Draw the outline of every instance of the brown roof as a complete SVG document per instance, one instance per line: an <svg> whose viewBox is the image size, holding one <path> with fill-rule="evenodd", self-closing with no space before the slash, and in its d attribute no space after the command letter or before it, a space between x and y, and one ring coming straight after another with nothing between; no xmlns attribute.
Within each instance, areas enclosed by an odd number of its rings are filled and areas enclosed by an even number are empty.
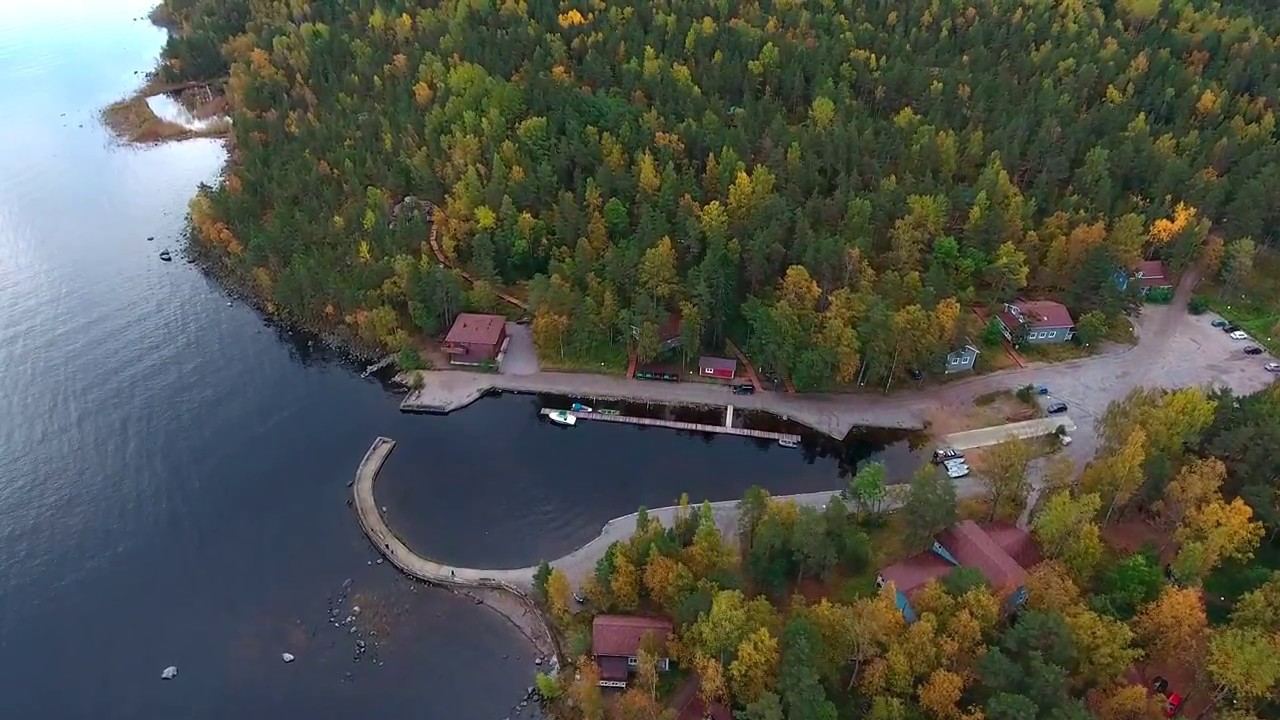
<svg viewBox="0 0 1280 720"><path fill-rule="evenodd" d="M599 672L600 680L626 681L629 676L629 668L627 658L619 656L603 656L596 659Z"/></svg>
<svg viewBox="0 0 1280 720"><path fill-rule="evenodd" d="M973 521L965 520L946 530L938 536L938 542L951 553L961 565L978 569L996 591L1004 593L1010 592L1024 585L1027 573L995 540Z"/></svg>
<svg viewBox="0 0 1280 720"><path fill-rule="evenodd" d="M1037 564L1043 559L1038 546L1029 532L1012 525L1004 524L992 524L983 527L987 535L1017 563L1024 568L1029 568Z"/></svg>
<svg viewBox="0 0 1280 720"><path fill-rule="evenodd" d="M1020 310L1029 328L1065 328L1074 326L1074 321L1070 313L1063 304L1053 301L1041 300L1039 301L1020 301L1010 304ZM1000 312L1000 317L1008 328L1012 329L1018 324L1017 317L1007 310Z"/></svg>
<svg viewBox="0 0 1280 720"><path fill-rule="evenodd" d="M1137 270L1140 286L1145 288L1160 287L1167 287L1172 285L1162 261L1158 260L1148 260L1140 263Z"/></svg>
<svg viewBox="0 0 1280 720"><path fill-rule="evenodd" d="M880 574L886 581L892 582L896 590L909 597L918 589L932 581L943 578L953 570L954 566L930 550L927 550L881 569Z"/></svg>
<svg viewBox="0 0 1280 720"><path fill-rule="evenodd" d="M505 317L497 315L468 313L462 313L457 316L445 339L445 343L474 344L496 344L499 340L505 325Z"/></svg>
<svg viewBox="0 0 1280 720"><path fill-rule="evenodd" d="M647 634L652 634L658 641L660 651L665 649L667 639L673 632L673 623L667 618L620 615L598 615L593 619L592 638L593 655L602 656L636 656L641 646L642 638Z"/></svg>
<svg viewBox="0 0 1280 720"><path fill-rule="evenodd" d="M710 356L701 356L699 360L699 367L705 369L710 369L727 370L736 372L736 365L737 361L733 359Z"/></svg>

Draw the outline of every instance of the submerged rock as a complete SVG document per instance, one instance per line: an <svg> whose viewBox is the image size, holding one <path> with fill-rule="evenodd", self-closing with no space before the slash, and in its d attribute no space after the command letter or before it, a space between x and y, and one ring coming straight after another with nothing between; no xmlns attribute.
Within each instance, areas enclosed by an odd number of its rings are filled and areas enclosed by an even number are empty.
<svg viewBox="0 0 1280 720"><path fill-rule="evenodd" d="M161 675L162 679L166 680L170 680L176 678L178 674L178 668L175 666L168 666L163 670Z"/></svg>
<svg viewBox="0 0 1280 720"><path fill-rule="evenodd" d="M287 652L283 652L281 656L283 663L290 663L294 661L296 657L292 654Z"/></svg>

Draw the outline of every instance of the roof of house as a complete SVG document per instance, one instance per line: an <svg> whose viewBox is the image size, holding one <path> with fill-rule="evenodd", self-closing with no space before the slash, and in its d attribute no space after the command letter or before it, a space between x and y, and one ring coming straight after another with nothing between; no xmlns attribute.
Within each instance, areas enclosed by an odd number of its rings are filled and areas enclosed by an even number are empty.
<svg viewBox="0 0 1280 720"><path fill-rule="evenodd" d="M971 354L976 355L981 353L978 348L971 344L967 344L963 346L955 349L949 353L949 355L964 354Z"/></svg>
<svg viewBox="0 0 1280 720"><path fill-rule="evenodd" d="M629 673L629 668L627 658L620 656L600 656L596 662L599 674L601 680L624 681L628 679Z"/></svg>
<svg viewBox="0 0 1280 720"><path fill-rule="evenodd" d="M499 340L504 329L506 320L503 316L486 314L462 313L457 316L445 339L445 343L474 344L496 344Z"/></svg>
<svg viewBox="0 0 1280 720"><path fill-rule="evenodd" d="M879 574L887 581L892 582L896 590L908 596L931 581L944 577L954 569L953 565L931 551L926 551L895 563L882 569Z"/></svg>
<svg viewBox="0 0 1280 720"><path fill-rule="evenodd" d="M699 367L703 369L724 370L736 371L737 360L733 359L710 356L701 356L699 360Z"/></svg>
<svg viewBox="0 0 1280 720"><path fill-rule="evenodd" d="M1148 260L1140 263L1136 272L1141 287L1146 288L1171 286L1171 283L1164 265L1162 261L1158 260Z"/></svg>
<svg viewBox="0 0 1280 720"><path fill-rule="evenodd" d="M1028 531L1009 524L991 524L982 528L987 535L1016 562L1023 568L1033 567L1043 559L1039 547Z"/></svg>
<svg viewBox="0 0 1280 720"><path fill-rule="evenodd" d="M660 650L665 650L666 641L673 632L673 624L668 618L624 615L598 615L593 619L592 636L593 655L602 656L635 656L640 648L645 634L652 634L658 642Z"/></svg>
<svg viewBox="0 0 1280 720"><path fill-rule="evenodd" d="M996 591L1007 592L1020 588L1025 582L1027 572L988 533L971 520L965 520L942 532L937 539L962 565L978 569Z"/></svg>
<svg viewBox="0 0 1280 720"><path fill-rule="evenodd" d="M1037 301L1018 301L1009 305L1017 308L1025 319L1029 327L1040 328L1065 328L1074 326L1074 321L1070 313L1064 305L1055 301L1039 300ZM1018 318L1006 308L1000 312L999 316L1008 328L1012 328L1019 323Z"/></svg>

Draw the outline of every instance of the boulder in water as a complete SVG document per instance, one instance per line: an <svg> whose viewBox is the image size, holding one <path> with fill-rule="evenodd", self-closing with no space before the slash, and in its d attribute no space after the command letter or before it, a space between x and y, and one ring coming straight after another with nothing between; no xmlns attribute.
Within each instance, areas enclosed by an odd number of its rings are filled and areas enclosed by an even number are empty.
<svg viewBox="0 0 1280 720"><path fill-rule="evenodd" d="M283 652L281 656L284 663L290 663L294 661L296 657L292 654L287 652Z"/></svg>
<svg viewBox="0 0 1280 720"><path fill-rule="evenodd" d="M162 679L166 680L170 680L176 678L178 674L178 668L175 666L168 666L163 670L161 675Z"/></svg>

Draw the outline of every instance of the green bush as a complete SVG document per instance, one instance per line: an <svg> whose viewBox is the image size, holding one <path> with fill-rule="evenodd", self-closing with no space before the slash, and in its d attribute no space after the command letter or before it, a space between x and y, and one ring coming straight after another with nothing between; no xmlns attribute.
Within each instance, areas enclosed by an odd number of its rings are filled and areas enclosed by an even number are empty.
<svg viewBox="0 0 1280 720"><path fill-rule="evenodd" d="M1018 400L1024 403L1030 404L1032 401L1034 390L1033 385L1028 384L1018 388L1015 394Z"/></svg>
<svg viewBox="0 0 1280 720"><path fill-rule="evenodd" d="M1208 299L1202 296L1195 296L1188 302L1188 311L1194 315L1199 315L1205 313L1209 308L1209 303Z"/></svg>
<svg viewBox="0 0 1280 720"><path fill-rule="evenodd" d="M982 343L988 347L992 347L1000 344L1003 338L1002 327L998 319L992 318L987 324L981 337Z"/></svg>
<svg viewBox="0 0 1280 720"><path fill-rule="evenodd" d="M1172 288L1154 288L1146 292L1145 301L1154 304L1168 304L1172 302L1174 296L1174 292Z"/></svg>
<svg viewBox="0 0 1280 720"><path fill-rule="evenodd" d="M420 354L415 348L409 347L405 347L398 352L396 362L400 369L404 371L408 371L421 370L426 368L426 364Z"/></svg>

